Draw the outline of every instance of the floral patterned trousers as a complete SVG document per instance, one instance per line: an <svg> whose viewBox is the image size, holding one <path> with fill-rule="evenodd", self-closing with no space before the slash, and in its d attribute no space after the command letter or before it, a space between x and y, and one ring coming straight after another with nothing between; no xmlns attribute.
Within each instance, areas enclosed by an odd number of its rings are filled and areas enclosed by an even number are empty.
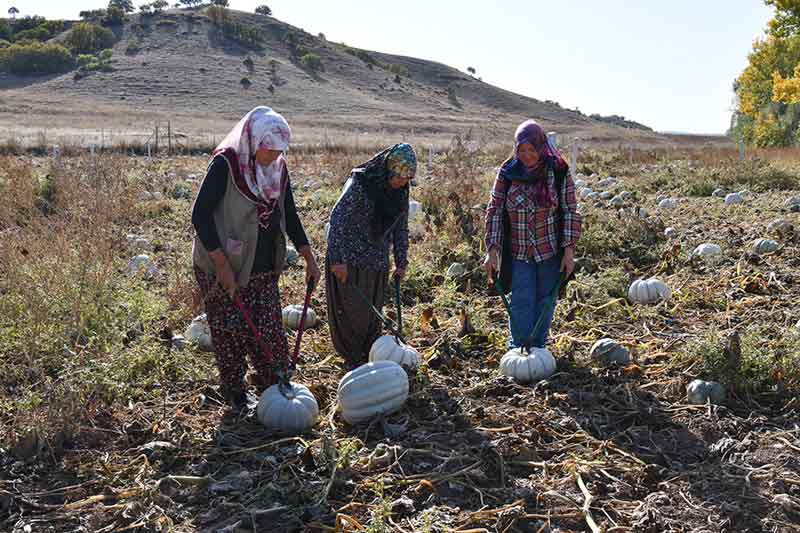
<svg viewBox="0 0 800 533"><path fill-rule="evenodd" d="M269 352L263 353L241 312L213 276L207 274L195 267L195 276L205 303L205 308L216 355L216 360L221 386L232 389L245 388L244 381L246 370L246 353L256 373L256 391L259 395L268 387L276 382L275 370L283 366L289 357L288 344L282 321L282 309L278 285L278 275L272 272L252 274L247 287L240 287L237 294L248 311Z"/></svg>

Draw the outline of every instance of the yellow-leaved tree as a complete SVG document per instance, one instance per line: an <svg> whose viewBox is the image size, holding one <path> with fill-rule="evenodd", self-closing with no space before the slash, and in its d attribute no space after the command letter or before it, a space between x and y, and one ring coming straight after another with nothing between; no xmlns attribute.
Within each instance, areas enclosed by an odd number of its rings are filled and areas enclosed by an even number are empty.
<svg viewBox="0 0 800 533"><path fill-rule="evenodd" d="M767 35L754 43L748 65L734 83L734 90L736 94L736 108L732 121L731 134L736 138L740 138L749 144L759 146L786 146L800 143L800 0L765 0L766 4L775 7L777 13L769 23Z"/></svg>

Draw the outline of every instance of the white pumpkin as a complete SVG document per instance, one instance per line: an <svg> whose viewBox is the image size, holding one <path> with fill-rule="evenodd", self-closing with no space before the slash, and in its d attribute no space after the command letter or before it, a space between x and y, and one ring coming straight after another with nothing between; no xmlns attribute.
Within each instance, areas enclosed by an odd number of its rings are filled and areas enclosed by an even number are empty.
<svg viewBox="0 0 800 533"><path fill-rule="evenodd" d="M208 326L207 315L204 313L194 318L191 323L184 332L184 336L187 341L195 344L200 350L207 351L213 351L214 349L209 324Z"/></svg>
<svg viewBox="0 0 800 533"><path fill-rule="evenodd" d="M148 255L141 254L133 257L129 263L126 270L127 274L131 276L138 275L143 275L148 278L155 277L158 273L158 269Z"/></svg>
<svg viewBox="0 0 800 533"><path fill-rule="evenodd" d="M618 196L622 199L622 200L627 201L632 198L632 193L628 191L621 191Z"/></svg>
<svg viewBox="0 0 800 533"><path fill-rule="evenodd" d="M461 277L465 275L467 271L466 267L460 263L451 264L446 273L446 278L457 278Z"/></svg>
<svg viewBox="0 0 800 533"><path fill-rule="evenodd" d="M610 191L602 191L604 192L600 193L600 198L603 200L610 200L615 195Z"/></svg>
<svg viewBox="0 0 800 533"><path fill-rule="evenodd" d="M669 197L663 194L659 194L656 198L656 204L659 204L664 200L668 198Z"/></svg>
<svg viewBox="0 0 800 533"><path fill-rule="evenodd" d="M712 243L703 243L696 247L690 256L694 258L696 257L710 263L719 261L722 257L722 250L720 246Z"/></svg>
<svg viewBox="0 0 800 533"><path fill-rule="evenodd" d="M319 412L317 401L311 392L306 386L295 383L290 383L282 393L279 384L272 385L264 391L258 403L256 411L257 417L261 424L270 429L282 434L295 435L305 432L313 426L317 419Z"/></svg>
<svg viewBox="0 0 800 533"><path fill-rule="evenodd" d="M412 220L418 216L420 216L424 213L422 209L422 204L415 200L410 200L409 203L409 213L408 211L409 220Z"/></svg>
<svg viewBox="0 0 800 533"><path fill-rule="evenodd" d="M725 190L721 188L716 188L712 193L712 197L723 198L727 195L726 194Z"/></svg>
<svg viewBox="0 0 800 533"><path fill-rule="evenodd" d="M732 205L739 204L743 203L744 199L740 193L730 193L725 196L724 203L727 205Z"/></svg>
<svg viewBox="0 0 800 533"><path fill-rule="evenodd" d="M587 183L584 179L576 179L574 182L574 186L576 190L579 190L585 187L586 187Z"/></svg>
<svg viewBox="0 0 800 533"><path fill-rule="evenodd" d="M596 200L600 198L600 194L597 192L591 192L586 198L586 199L591 200Z"/></svg>
<svg viewBox="0 0 800 533"><path fill-rule="evenodd" d="M631 360L631 356L629 350L624 346L612 339L608 338L603 338L594 343L590 350L590 357L595 360L604 365L614 364L627 365Z"/></svg>
<svg viewBox="0 0 800 533"><path fill-rule="evenodd" d="M671 198L664 198L659 202L658 207L664 209L671 209L676 208L678 204L676 200Z"/></svg>
<svg viewBox="0 0 800 533"><path fill-rule="evenodd" d="M524 384L538 381L549 378L555 372L556 366L556 361L550 351L544 348L534 348L528 353L523 352L522 348L516 348L506 352L502 358L500 364L500 370L502 374L511 377L519 383Z"/></svg>
<svg viewBox="0 0 800 533"><path fill-rule="evenodd" d="M622 195L618 195L614 197L609 201L609 205L612 207L621 207L625 204L625 200L620 196Z"/></svg>
<svg viewBox="0 0 800 533"><path fill-rule="evenodd" d="M671 295L671 291L665 283L655 278L643 280L637 280L633 282L628 291L628 298L632 303L647 304L656 303L663 300L668 300Z"/></svg>
<svg viewBox="0 0 800 533"><path fill-rule="evenodd" d="M800 195L796 195L791 197L786 200L784 205L788 208L795 207L800 207Z"/></svg>
<svg viewBox="0 0 800 533"><path fill-rule="evenodd" d="M326 241L329 237L330 229L330 222L326 223L324 228Z"/></svg>
<svg viewBox="0 0 800 533"><path fill-rule="evenodd" d="M781 218L773 221L768 225L768 232L772 234L783 235L788 234L793 232L794 230L793 224Z"/></svg>
<svg viewBox="0 0 800 533"><path fill-rule="evenodd" d="M726 393L724 386L719 383L712 381L707 381L696 379L687 386L687 398L690 404L703 405L709 402L716 405L720 404L724 402Z"/></svg>
<svg viewBox="0 0 800 533"><path fill-rule="evenodd" d="M672 227L667 227L664 232L664 236L669 239L673 239L677 237L678 235L677 231Z"/></svg>
<svg viewBox="0 0 800 533"><path fill-rule="evenodd" d="M151 244L149 240L142 236L134 234L127 234L126 239L129 245L134 253L141 254L147 251L151 248Z"/></svg>
<svg viewBox="0 0 800 533"><path fill-rule="evenodd" d="M590 187L585 187L581 189L580 188L579 195L582 199L586 199L593 191Z"/></svg>
<svg viewBox="0 0 800 533"><path fill-rule="evenodd" d="M604 188L608 188L613 186L617 184L618 180L614 177L608 177L598 182L599 187Z"/></svg>
<svg viewBox="0 0 800 533"><path fill-rule="evenodd" d="M289 329L296 330L299 328L302 315L303 305L290 305L282 309L282 319L284 327ZM304 329L309 329L315 327L318 323L318 319L316 314L310 306L307 311L306 320L304 325Z"/></svg>
<svg viewBox="0 0 800 533"><path fill-rule="evenodd" d="M383 335L374 342L370 350L369 357L369 362L388 361L392 361L400 365L406 369L412 369L417 367L420 359L419 354L413 347L398 342L394 335Z"/></svg>
<svg viewBox="0 0 800 533"><path fill-rule="evenodd" d="M769 253L776 251L780 247L779 243L771 239L759 238L752 242L751 246L751 250L753 254L758 255Z"/></svg>
<svg viewBox="0 0 800 533"><path fill-rule="evenodd" d="M644 207L640 207L639 209L638 207L638 214L639 218L643 219L647 219L649 215L649 213Z"/></svg>
<svg viewBox="0 0 800 533"><path fill-rule="evenodd" d="M350 424L355 424L369 419L378 415L392 413L402 408L408 397L409 388L408 377L404 369L394 361L380 361L362 365L346 374L339 383L337 394L339 406L342 411L343 418Z"/></svg>
<svg viewBox="0 0 800 533"><path fill-rule="evenodd" d="M296 265L300 257L298 251L292 246L288 246L286 250L285 265Z"/></svg>

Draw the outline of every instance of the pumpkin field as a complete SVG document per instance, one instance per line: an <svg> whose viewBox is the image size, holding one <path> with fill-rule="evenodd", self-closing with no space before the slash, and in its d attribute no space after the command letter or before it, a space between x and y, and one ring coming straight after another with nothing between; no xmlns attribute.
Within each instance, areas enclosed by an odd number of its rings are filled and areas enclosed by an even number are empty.
<svg viewBox="0 0 800 533"><path fill-rule="evenodd" d="M349 424L338 407L337 388L347 369L330 344L323 283L310 298L318 323L304 332L294 382L307 386L318 402L319 417L312 429L298 436L279 435L261 426L255 412L239 418L229 415L218 389L213 353L191 339L190 324L203 311L191 270L191 207L208 163L208 155L145 158L115 153L2 156L0 164L0 531L173 532L577 532L800 532L800 156L791 150L754 152L742 160L734 150L708 147L683 150L583 150L575 168L584 227L576 253L576 278L559 301L549 346L557 365L550 378L523 384L499 371L509 332L502 299L490 295L482 266L485 205L498 167L510 149L459 140L436 152L430 170L422 163L410 197L421 204L411 219L410 267L401 289L403 338L419 352L419 365L407 374L408 396L399 411ZM325 224L350 169L381 147L305 147L287 153L297 207L320 265L325 265ZM303 259L290 265L281 279L282 305L302 305L305 292ZM384 312L397 319L392 292L387 292ZM399 387L394 377L380 387Z"/></svg>

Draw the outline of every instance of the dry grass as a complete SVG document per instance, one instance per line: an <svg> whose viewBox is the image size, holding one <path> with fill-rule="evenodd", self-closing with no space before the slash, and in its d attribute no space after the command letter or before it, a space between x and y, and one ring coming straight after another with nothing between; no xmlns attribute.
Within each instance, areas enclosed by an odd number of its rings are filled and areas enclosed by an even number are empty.
<svg viewBox="0 0 800 533"><path fill-rule="evenodd" d="M789 152L740 163L728 153L690 152L684 160L641 152L632 166L625 150L585 153L580 168L616 177L653 216L646 221L624 217L602 203L583 206L587 224L579 250L581 272L557 311L552 340L560 371L551 379L531 387L518 386L496 374L507 332L501 302L485 296L486 284L480 269L484 203L504 150L464 142L436 158L432 176L411 191L427 213L412 243L412 265L403 290L405 334L423 354L424 364L411 379L412 394L401 414L386 420L351 428L335 412L335 388L343 372L324 325L304 335L302 363L295 380L311 385L324 415L318 426L301 438L282 439L263 430L253 419L227 419L216 390L212 357L192 350L174 352L162 339L182 330L196 311L191 297L189 199L172 199L168 194L191 174L202 176L205 158L66 157L56 168L44 157L0 157L0 449L0 528L14 530L30 524L56 530L197 531L236 525L240 531L489 531L683 530L791 531L797 517L774 502L797 500L800 439L794 417L800 385L800 337L791 329L798 316L798 240L794 232L778 236L780 251L758 259L747 253L749 240L763 236L772 218L785 217L798 226L797 215L784 209L783 200L796 191L797 161ZM294 150L290 155L297 201L313 246L321 260L324 249L324 225L347 171L378 148L371 146ZM648 307L630 305L624 298L631 279L657 275L675 290L671 302ZM587 358L590 345L602 336L614 337L632 349L636 363L624 368L600 368ZM684 386L695 377L719 379L729 385L729 401L722 407L686 405ZM151 280L123 275L131 254L126 233L147 236L160 274ZM698 195L708 181L753 192L744 206L723 206L720 199ZM689 259L690 250L703 241L721 244L726 258L713 268ZM301 301L303 270L294 267L281 280L284 303ZM735 330L742 336L742 358L735 368L721 354L722 337ZM677 209L657 209L654 196L663 191L680 198ZM468 275L449 281L442 275L452 260L466 264ZM477 332L459 337L461 309L468 314ZM139 201L142 189L166 194L163 200ZM324 293L317 291L311 304L324 319ZM662 236L664 226L675 226L680 238L671 242ZM437 324L421 319L425 309L433 313ZM402 423L399 434L383 422Z"/></svg>

